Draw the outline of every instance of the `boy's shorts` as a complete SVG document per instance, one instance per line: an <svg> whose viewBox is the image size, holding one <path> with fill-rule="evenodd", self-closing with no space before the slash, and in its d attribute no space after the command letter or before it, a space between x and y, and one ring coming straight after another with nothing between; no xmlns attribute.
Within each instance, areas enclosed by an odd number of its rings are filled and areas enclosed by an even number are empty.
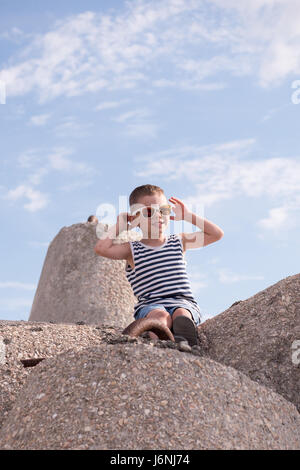
<svg viewBox="0 0 300 470"><path fill-rule="evenodd" d="M180 307L165 307L164 305L160 304L151 304L145 306L140 309L135 317L135 320L140 319L146 317L148 313L152 310L157 309L161 309L166 311L172 316L174 312L177 308L182 308ZM201 321L199 313L193 306L188 307L190 308L186 308L191 314L194 321L197 327L201 322Z"/></svg>

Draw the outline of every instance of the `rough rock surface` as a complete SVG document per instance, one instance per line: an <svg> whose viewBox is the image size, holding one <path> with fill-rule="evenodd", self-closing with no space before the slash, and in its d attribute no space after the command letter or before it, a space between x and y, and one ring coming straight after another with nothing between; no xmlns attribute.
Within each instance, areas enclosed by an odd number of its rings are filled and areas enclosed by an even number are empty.
<svg viewBox="0 0 300 470"><path fill-rule="evenodd" d="M145 337L135 338L122 335L123 325L113 323L111 318L92 324L85 324L82 317L70 323L0 321L0 428L0 448L91 448L128 449L157 448L166 449L237 448L300 449L299 414L292 403L299 407L300 386L299 379L299 354L295 354L294 343L299 345L300 335L299 287L300 274L286 278L245 301L237 302L223 313L203 323L198 329L200 346L190 348L186 343L176 344L170 341L151 341ZM24 368L21 359L44 358L37 366ZM137 441L132 437L137 428ZM131 315L126 325L133 320Z"/></svg>
<svg viewBox="0 0 300 470"><path fill-rule="evenodd" d="M294 403L300 412L300 364L292 360L296 355L293 346L295 341L300 341L300 273L284 279L244 301L238 302L222 313L203 323L199 328L199 332L207 340L207 353L212 359L233 367L248 375L251 379L272 389Z"/></svg>
<svg viewBox="0 0 300 470"><path fill-rule="evenodd" d="M1 447L7 449L300 449L300 417L295 407L280 395L252 381L248 377L232 368L224 366L206 357L196 357L191 354L175 350L154 348L151 344L105 344L79 352L69 351L51 359L47 359L36 366L27 381L0 432Z"/></svg>
<svg viewBox="0 0 300 470"><path fill-rule="evenodd" d="M54 357L69 350L77 352L90 346L97 346L102 343L113 344L131 342L135 343L142 342L149 343L149 338L144 337L134 338L122 335L123 328L109 325L81 325L65 324L55 324L39 322L0 321L0 342L4 355L4 361L0 365L0 427L7 416L14 403L15 399L21 388L25 383L29 375L35 367L24 368L22 361L29 359L42 359ZM170 341L152 341L154 346L188 351L195 355L205 355L203 348L198 346L191 348L185 343L176 344Z"/></svg>
<svg viewBox="0 0 300 470"><path fill-rule="evenodd" d="M17 321L0 321L0 339L5 348L4 355L4 361L0 365L0 428L12 406L19 391L34 368L24 368L21 362L22 359L37 358L50 358L69 350L77 352L87 347L100 344L112 335L121 334L121 329L103 325L92 325L58 324Z"/></svg>
<svg viewBox="0 0 300 470"><path fill-rule="evenodd" d="M49 246L33 303L29 319L31 321L74 323L81 320L91 324L100 322L126 326L133 320L133 311L136 299L125 274L125 260L112 260L96 255L93 249L98 240L96 233L96 225L88 223L79 223L61 229Z"/></svg>

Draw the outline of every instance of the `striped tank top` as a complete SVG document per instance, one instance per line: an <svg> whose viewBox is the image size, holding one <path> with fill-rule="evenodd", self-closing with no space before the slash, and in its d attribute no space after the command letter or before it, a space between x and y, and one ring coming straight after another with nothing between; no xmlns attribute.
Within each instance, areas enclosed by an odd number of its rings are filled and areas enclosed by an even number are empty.
<svg viewBox="0 0 300 470"><path fill-rule="evenodd" d="M186 262L184 259L183 248L180 235L174 234L168 236L164 244L159 247L149 247L138 241L129 242L131 248L134 265L134 270L126 261L125 273L128 280L138 301L134 308L134 316L135 318L140 308L150 304L158 303L168 307L195 308L201 316L200 309L192 294L191 287L186 270Z"/></svg>

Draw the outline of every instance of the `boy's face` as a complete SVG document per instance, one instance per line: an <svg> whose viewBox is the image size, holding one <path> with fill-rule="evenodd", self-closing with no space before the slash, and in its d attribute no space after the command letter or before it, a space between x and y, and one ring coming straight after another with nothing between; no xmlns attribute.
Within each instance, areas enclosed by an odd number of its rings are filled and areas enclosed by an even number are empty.
<svg viewBox="0 0 300 470"><path fill-rule="evenodd" d="M154 213L152 217L142 216L143 212L147 214L147 210L142 211L143 207L158 209L162 206L168 206L169 204L164 194L158 193L141 197L138 201L131 209L134 212L138 210L134 220L142 230L144 238L150 239L159 239L166 229L169 223L170 215L162 215L157 209Z"/></svg>

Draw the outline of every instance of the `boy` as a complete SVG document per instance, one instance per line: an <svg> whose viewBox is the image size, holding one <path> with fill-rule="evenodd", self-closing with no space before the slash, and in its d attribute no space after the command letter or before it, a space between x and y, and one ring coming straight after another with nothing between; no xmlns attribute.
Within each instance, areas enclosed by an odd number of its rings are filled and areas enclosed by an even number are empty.
<svg viewBox="0 0 300 470"><path fill-rule="evenodd" d="M98 255L113 259L126 259L125 273L129 282L138 301L134 308L134 316L136 320L144 317L157 319L167 326L173 333L176 341L185 340L191 345L197 344L197 332L196 328L200 323L200 310L193 296L186 271L184 256L186 249L198 248L216 242L222 238L223 232L218 226L200 217L189 211L182 201L172 196L169 200L173 207L168 202L163 190L158 186L146 184L133 189L129 199L131 214L122 213L118 216L116 226L111 227L106 238L98 241L94 249ZM200 228L204 224L204 230L191 233L182 233L165 236L164 232L168 226L170 220L186 220ZM120 245L113 245L112 238L121 232L137 226L142 230L143 238L139 241L127 242ZM150 338L157 339L156 334L150 331ZM172 209L175 216L169 215Z"/></svg>

